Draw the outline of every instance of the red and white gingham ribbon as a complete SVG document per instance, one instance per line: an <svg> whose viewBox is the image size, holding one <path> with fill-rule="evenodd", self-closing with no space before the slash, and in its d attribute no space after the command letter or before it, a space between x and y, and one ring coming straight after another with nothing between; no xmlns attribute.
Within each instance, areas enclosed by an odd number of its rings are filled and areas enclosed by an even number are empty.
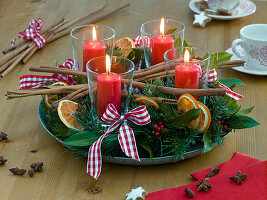
<svg viewBox="0 0 267 200"><path fill-rule="evenodd" d="M27 28L22 32L20 32L18 37L17 37L11 41L11 45L14 46L16 40L20 38L26 39L30 40L30 39L36 44L38 48L41 48L46 44L47 40L41 35L37 32L40 32L43 26L43 20L40 18L36 18L31 21L28 28Z"/></svg>
<svg viewBox="0 0 267 200"><path fill-rule="evenodd" d="M129 112L124 115L120 116L117 111L113 104L108 104L106 111L101 118L102 121L110 123L113 123L107 130L96 142L92 144L89 150L88 156L87 169L87 173L91 176L96 179L98 178L101 172L102 163L101 148L101 144L103 140L106 136L110 134L123 122L119 130L118 137L119 142L123 152L129 157L134 159L140 161L137 149L133 130L127 125L126 120L129 120L138 125L148 125L151 121L150 116L145 106L141 106L136 108Z"/></svg>
<svg viewBox="0 0 267 200"><path fill-rule="evenodd" d="M133 40L135 44L136 47L140 47L143 46L143 41L141 36L137 36L133 38ZM152 45L151 42L151 38L146 36L145 35L144 41L145 39L145 46L149 46L147 47L152 48L151 45ZM140 70L141 68L141 64L142 64L140 60L137 64L136 69L136 70Z"/></svg>
<svg viewBox="0 0 267 200"><path fill-rule="evenodd" d="M218 81L217 78L217 73L215 69L211 69L213 70L209 70L209 74L207 82L209 83L207 84L214 84L219 87L227 89L226 90L226 95L236 100L237 101L241 99L242 97L243 99L243 95L241 95L233 91L229 88L223 84ZM204 80L205 80L207 75L207 71L203 71L205 72L201 73L201 79Z"/></svg>
<svg viewBox="0 0 267 200"><path fill-rule="evenodd" d="M73 80L73 75L62 74L58 74L54 73L52 76L48 76L30 75L25 75L20 77L19 89L21 90L26 89L32 88L36 88L44 86L44 83L49 82L56 82L60 81L65 82L72 85L74 84L78 84ZM65 68L75 70L77 70L76 66L74 66L74 61L71 59L67 59L63 64L58 66L60 68Z"/></svg>

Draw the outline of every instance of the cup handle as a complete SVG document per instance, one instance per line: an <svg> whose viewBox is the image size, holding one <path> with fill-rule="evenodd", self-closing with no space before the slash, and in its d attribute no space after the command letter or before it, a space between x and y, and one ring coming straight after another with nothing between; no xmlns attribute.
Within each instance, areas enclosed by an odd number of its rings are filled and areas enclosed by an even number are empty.
<svg viewBox="0 0 267 200"><path fill-rule="evenodd" d="M244 42L240 39L235 39L232 44L232 50L240 59L245 60L245 56L241 55L236 49L238 44L239 45L243 43Z"/></svg>

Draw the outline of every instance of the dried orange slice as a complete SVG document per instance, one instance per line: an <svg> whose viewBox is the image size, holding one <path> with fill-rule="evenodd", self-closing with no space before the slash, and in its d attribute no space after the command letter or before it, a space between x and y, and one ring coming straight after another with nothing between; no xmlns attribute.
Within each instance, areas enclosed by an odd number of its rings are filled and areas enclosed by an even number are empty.
<svg viewBox="0 0 267 200"><path fill-rule="evenodd" d="M178 111L186 112L187 111L193 109L198 109L199 107L199 106L196 100L192 95L188 94L183 94L185 95L181 95L178 100ZM188 127L193 129L197 129L197 128L199 124L199 116L198 118L192 121L188 124Z"/></svg>
<svg viewBox="0 0 267 200"><path fill-rule="evenodd" d="M136 97L135 102L136 102L144 104L150 105L156 108L157 109L159 109L159 106L157 102L150 98L145 96L142 96L137 98Z"/></svg>
<svg viewBox="0 0 267 200"><path fill-rule="evenodd" d="M77 129L79 130L84 128L77 122L77 121L74 115L73 114L77 112L78 107L78 103L68 100L63 100L59 102L58 109L57 108L58 115L61 121L69 128L73 129Z"/></svg>
<svg viewBox="0 0 267 200"><path fill-rule="evenodd" d="M199 120L199 124L197 128L199 132L199 133L203 133L209 128L211 121L211 115L209 109L202 103L198 101L197 102L201 110L200 111Z"/></svg>
<svg viewBox="0 0 267 200"><path fill-rule="evenodd" d="M116 41L115 42L115 48L121 49L123 52L123 56L126 57L128 56L132 49L133 48L135 48L135 44L133 40L132 39L128 37L125 37L120 39Z"/></svg>
<svg viewBox="0 0 267 200"><path fill-rule="evenodd" d="M59 99L59 97L56 93L55 95L45 95L44 97L44 101L47 108L49 109L53 106L51 106L53 102ZM60 82L56 82L50 85L51 86L67 86L69 85L65 82L59 81Z"/></svg>

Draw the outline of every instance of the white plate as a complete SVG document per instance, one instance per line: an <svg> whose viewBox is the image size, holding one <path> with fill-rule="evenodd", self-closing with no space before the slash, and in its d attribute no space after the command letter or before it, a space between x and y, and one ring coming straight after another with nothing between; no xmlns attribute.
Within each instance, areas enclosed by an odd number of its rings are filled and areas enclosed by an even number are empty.
<svg viewBox="0 0 267 200"><path fill-rule="evenodd" d="M235 67L231 68L233 69L240 72L253 75L263 76L267 76L267 71L260 71L249 69L243 66L239 66L241 67ZM228 53L233 54L233 55L231 59L232 60L240 60L239 56L238 58L233 52L231 48L230 48L225 51ZM237 46L237 49L240 53L242 55L244 51L240 46Z"/></svg>
<svg viewBox="0 0 267 200"><path fill-rule="evenodd" d="M241 0L239 5L233 12L232 16L215 15L209 14L207 15L210 17L214 19L223 20L231 20L240 18L248 16L256 12L256 6L252 1L248 0ZM200 13L201 11L195 6L195 2L199 1L201 0L190 0L189 5L190 9L194 12L196 13Z"/></svg>

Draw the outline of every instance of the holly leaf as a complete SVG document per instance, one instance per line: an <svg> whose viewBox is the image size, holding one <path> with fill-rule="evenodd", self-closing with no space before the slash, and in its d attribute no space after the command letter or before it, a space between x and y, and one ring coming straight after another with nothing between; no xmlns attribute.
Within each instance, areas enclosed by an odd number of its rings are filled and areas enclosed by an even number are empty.
<svg viewBox="0 0 267 200"><path fill-rule="evenodd" d="M237 114L238 115L246 115L250 113L254 108L256 106L252 106L252 107L238 111Z"/></svg>
<svg viewBox="0 0 267 200"><path fill-rule="evenodd" d="M177 29L177 28L173 29L170 29L164 34L169 35L170 35L174 33Z"/></svg>
<svg viewBox="0 0 267 200"><path fill-rule="evenodd" d="M92 130L90 131L83 131L78 133L71 136L66 140L64 142L68 145L76 147L80 147L89 146L93 144L99 137L99 134L96 134L96 132Z"/></svg>
<svg viewBox="0 0 267 200"><path fill-rule="evenodd" d="M183 46L186 47L192 47L192 44L190 43L185 40L184 39Z"/></svg>
<svg viewBox="0 0 267 200"><path fill-rule="evenodd" d="M232 89L237 86L241 85L245 85L241 80L234 78L230 78L232 79L220 79L219 82L225 85L231 89Z"/></svg>
<svg viewBox="0 0 267 200"><path fill-rule="evenodd" d="M177 48L182 46L182 42L180 38L177 38L174 43L174 47Z"/></svg>
<svg viewBox="0 0 267 200"><path fill-rule="evenodd" d="M258 125L259 125L259 123L250 117L241 115L234 115L226 119L225 120L225 124L227 124L228 128L233 129L242 129L254 127Z"/></svg>
<svg viewBox="0 0 267 200"><path fill-rule="evenodd" d="M210 69L216 69L218 66L218 62L216 54L212 54L210 58Z"/></svg>
<svg viewBox="0 0 267 200"><path fill-rule="evenodd" d="M140 48L132 48L132 49L128 56L126 57L130 60L136 65L141 59L143 52Z"/></svg>
<svg viewBox="0 0 267 200"><path fill-rule="evenodd" d="M181 115L177 115L172 118L168 118L168 121L165 121L166 126L170 127L168 128L172 128L176 129L186 127L190 122L198 117L200 113L200 109L192 109L186 112Z"/></svg>
<svg viewBox="0 0 267 200"><path fill-rule="evenodd" d="M209 151L213 148L212 139L212 135L210 131L206 131L203 135L203 140L204 146L202 152L203 153L205 153Z"/></svg>
<svg viewBox="0 0 267 200"><path fill-rule="evenodd" d="M226 52L221 52L219 53L215 53L214 55L216 56L218 63L225 62L229 61L233 55L234 54L230 54Z"/></svg>

